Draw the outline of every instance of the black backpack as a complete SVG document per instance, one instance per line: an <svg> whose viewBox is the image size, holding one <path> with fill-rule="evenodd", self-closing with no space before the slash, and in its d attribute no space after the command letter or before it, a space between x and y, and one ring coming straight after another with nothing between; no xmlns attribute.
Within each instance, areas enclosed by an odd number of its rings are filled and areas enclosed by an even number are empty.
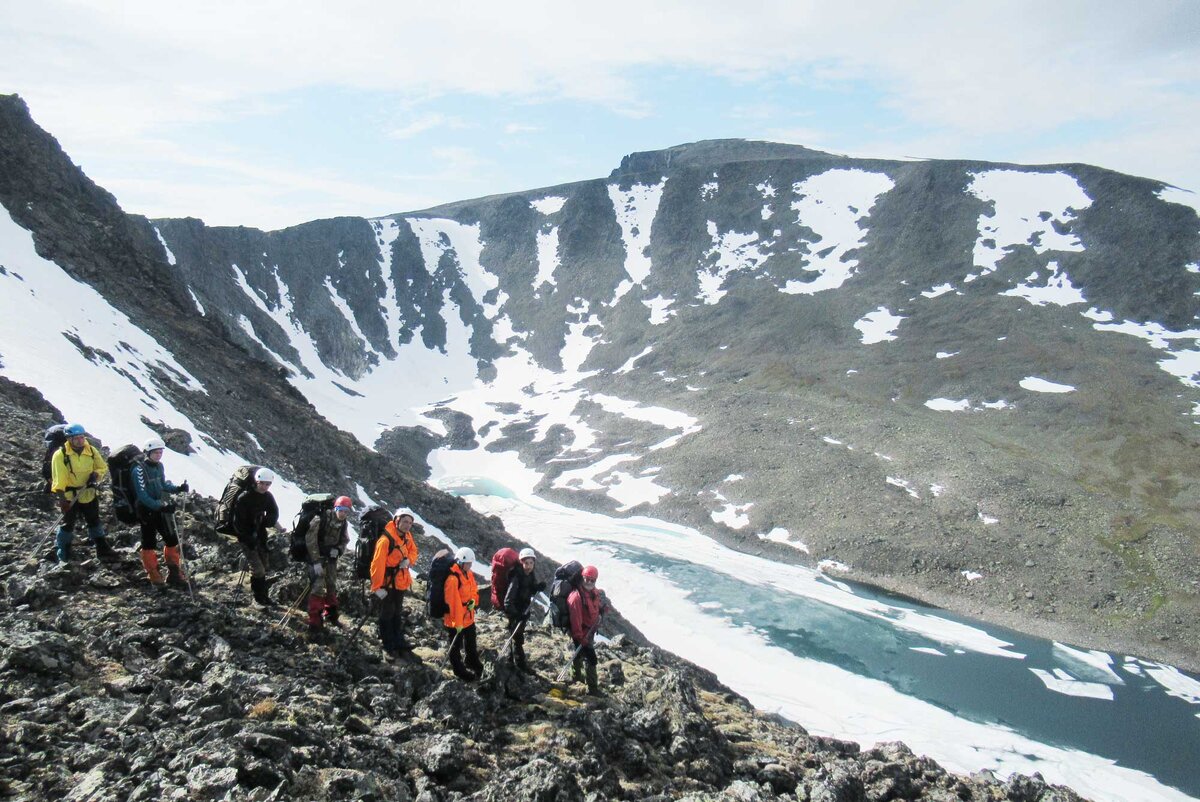
<svg viewBox="0 0 1200 802"><path fill-rule="evenodd" d="M308 495L303 501L300 510L293 523L289 553L293 561L305 563L312 561L307 546L307 533L313 518L319 515L321 520L319 537L325 533L333 509L335 497L330 493Z"/></svg>
<svg viewBox="0 0 1200 802"><path fill-rule="evenodd" d="M551 625L563 630L569 629L570 625L568 598L572 590L578 590L582 585L582 576L583 566L577 561L573 560L559 567L555 572L549 595L550 601L549 615Z"/></svg>
<svg viewBox="0 0 1200 802"><path fill-rule="evenodd" d="M108 461L112 483L113 505L113 513L119 521L126 524L134 524L140 522L137 510L137 497L132 472L134 465L144 463L144 453L135 445L130 444L122 447L110 455Z"/></svg>
<svg viewBox="0 0 1200 802"><path fill-rule="evenodd" d="M261 466L253 465L244 465L236 470L227 484L217 505L215 517L215 531L221 534L236 536L234 525L234 510L236 503L242 494L253 489L255 484L254 476Z"/></svg>
<svg viewBox="0 0 1200 802"><path fill-rule="evenodd" d="M45 431L43 438L45 448L42 466L42 476L45 481L44 491L50 494L52 485L52 477L51 462L55 451L64 446L68 439L66 432L68 425L64 423L52 426Z"/></svg>
<svg viewBox="0 0 1200 802"><path fill-rule="evenodd" d="M439 619L449 612L449 608L445 600L444 591L445 580L450 576L451 569L454 564L454 556L448 549L442 549L434 557L430 567L427 591L426 596L428 613L431 618Z"/></svg>
<svg viewBox="0 0 1200 802"><path fill-rule="evenodd" d="M369 580L371 576L371 565L378 538L382 536L385 528L391 519L391 515L386 509L376 506L371 506L360 515L360 530L355 549L354 570L355 578L361 580ZM389 544L389 553L396 546Z"/></svg>

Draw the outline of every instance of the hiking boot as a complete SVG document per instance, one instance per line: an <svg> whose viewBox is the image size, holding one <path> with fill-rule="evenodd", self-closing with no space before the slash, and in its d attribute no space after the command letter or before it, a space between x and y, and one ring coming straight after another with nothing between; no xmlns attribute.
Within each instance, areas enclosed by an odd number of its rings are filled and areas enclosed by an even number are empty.
<svg viewBox="0 0 1200 802"><path fill-rule="evenodd" d="M161 588L166 585L166 581L160 573L158 557L156 550L152 549L141 549L141 559L149 580L154 587Z"/></svg>
<svg viewBox="0 0 1200 802"><path fill-rule="evenodd" d="M115 561L121 559L120 555L108 544L106 537L102 536L93 540L95 547L97 557L103 561Z"/></svg>
<svg viewBox="0 0 1200 802"><path fill-rule="evenodd" d="M265 577L251 577L251 584L252 592L256 602L263 608L270 608L274 606L267 594L267 583Z"/></svg>
<svg viewBox="0 0 1200 802"><path fill-rule="evenodd" d="M339 608L335 606L331 606L325 608L325 622L331 626L336 627L340 627L340 623Z"/></svg>
<svg viewBox="0 0 1200 802"><path fill-rule="evenodd" d="M168 584L175 586L188 586L188 580L181 567L181 552L179 546L171 547L169 546L164 548L164 557L167 564L168 574L167 580Z"/></svg>

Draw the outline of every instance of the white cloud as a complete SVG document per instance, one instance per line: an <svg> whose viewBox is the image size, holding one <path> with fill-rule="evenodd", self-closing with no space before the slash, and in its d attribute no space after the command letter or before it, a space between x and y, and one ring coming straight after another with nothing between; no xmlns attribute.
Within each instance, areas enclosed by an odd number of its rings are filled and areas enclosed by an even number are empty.
<svg viewBox="0 0 1200 802"><path fill-rule="evenodd" d="M661 114L642 89L667 71L695 70L744 82L748 99L728 117L772 127L756 137L827 143L830 149L932 156L1024 161L1091 161L1200 190L1200 148L1192 135L1200 121L1200 16L1192 4L1099 2L925 3L918 8L882 2L847 4L753 3L618 0L600 6L535 2L382 5L355 0L333 6L315 0L170 4L133 0L116 5L98 0L48 0L0 5L0 75L31 104L35 116L84 166L105 165L96 179L111 186L114 160L136 161L149 140L181 140L181 132L215 121L273 122L306 92L321 89L378 95L379 121L346 120L347 126L375 125L399 139L454 122L449 115L427 112L396 124L390 112L454 95L524 102L583 101L635 119ZM865 93L853 116L840 121L806 117L800 110L776 117L753 92L759 82ZM1094 136L1055 139L1063 126L1096 128ZM839 130L855 130L859 140L843 142ZM279 121L279 138L297 134ZM244 154L246 163L258 163L257 153ZM280 167L305 172L307 163ZM518 122L505 133L526 132Z"/></svg>
<svg viewBox="0 0 1200 802"><path fill-rule="evenodd" d="M438 113L432 113L419 116L393 128L387 134L388 138L395 139L407 139L422 133L439 128L463 128L466 124L460 119L448 117Z"/></svg>

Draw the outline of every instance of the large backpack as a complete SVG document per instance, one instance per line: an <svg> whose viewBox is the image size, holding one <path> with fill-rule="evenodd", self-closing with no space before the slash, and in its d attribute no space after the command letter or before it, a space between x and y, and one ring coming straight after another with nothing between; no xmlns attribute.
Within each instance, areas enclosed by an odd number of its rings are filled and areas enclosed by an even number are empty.
<svg viewBox="0 0 1200 802"><path fill-rule="evenodd" d="M68 439L66 432L68 425L64 423L52 426L45 431L43 438L45 448L42 466L42 476L45 481L44 491L50 494L52 485L51 480L52 476L51 463L54 452L65 444Z"/></svg>
<svg viewBox="0 0 1200 802"><path fill-rule="evenodd" d="M119 521L126 524L138 523L139 517L137 510L137 496L131 471L136 464L144 464L144 454L136 445L128 444L109 455L108 463L111 478L113 499L113 512Z"/></svg>
<svg viewBox="0 0 1200 802"><path fill-rule="evenodd" d="M376 506L371 506L360 515L360 530L355 549L354 568L354 575L356 579L367 580L371 578L371 565L378 539L383 535L385 527L391 521L391 515L386 509ZM389 545L389 554L394 546Z"/></svg>
<svg viewBox="0 0 1200 802"><path fill-rule="evenodd" d="M234 509L237 501L243 493L253 490L255 483L254 476L261 466L253 465L245 465L238 468L231 477L225 488L217 505L215 517L215 531L221 534L236 536L234 525Z"/></svg>
<svg viewBox="0 0 1200 802"><path fill-rule="evenodd" d="M497 551L491 560L491 600L493 609L499 610L503 609L505 596L509 582L509 574L519 562L519 557L517 552L511 548L505 547Z"/></svg>
<svg viewBox="0 0 1200 802"><path fill-rule="evenodd" d="M549 596L551 602L549 610L550 621L551 625L563 630L569 629L570 625L568 602L568 598L572 590L578 590L582 585L582 576L583 566L577 561L572 560L556 569Z"/></svg>
<svg viewBox="0 0 1200 802"><path fill-rule="evenodd" d="M451 568L454 564L453 554L447 549L441 549L434 557L430 567L428 585L426 594L428 614L432 618L439 619L449 612L449 608L445 600L444 591L445 582L450 575Z"/></svg>
<svg viewBox="0 0 1200 802"><path fill-rule="evenodd" d="M335 496L328 493L308 495L303 501L300 509L293 523L289 553L293 562L309 563L315 555L309 555L307 544L307 532L314 517L320 516L321 521L319 537L325 534L333 508Z"/></svg>

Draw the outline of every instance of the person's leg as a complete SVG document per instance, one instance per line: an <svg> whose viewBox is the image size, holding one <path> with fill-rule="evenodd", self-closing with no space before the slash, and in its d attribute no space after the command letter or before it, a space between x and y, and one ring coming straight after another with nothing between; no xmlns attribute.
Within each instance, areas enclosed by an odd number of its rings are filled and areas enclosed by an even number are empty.
<svg viewBox="0 0 1200 802"><path fill-rule="evenodd" d="M381 644L384 651L390 658L398 655L398 645L395 639L395 627L399 612L399 592L394 589L389 589L385 598L379 602L379 617L378 621Z"/></svg>
<svg viewBox="0 0 1200 802"><path fill-rule="evenodd" d="M87 525L88 535L94 546L97 556L102 559L113 559L119 556L111 547L106 538L106 533L100 519L99 510L99 499L97 498L84 504L77 503L76 507L81 507L80 512L84 517Z"/></svg>
<svg viewBox="0 0 1200 802"><path fill-rule="evenodd" d="M165 586L165 581L160 572L157 550L158 530L151 515L157 517L156 513L145 511L140 520L140 553L142 562L150 582L157 587Z"/></svg>
<svg viewBox="0 0 1200 802"><path fill-rule="evenodd" d="M337 563L333 560L326 560L324 564L325 580L325 606L324 615L327 622L334 626L339 626L339 603L336 577Z"/></svg>
<svg viewBox="0 0 1200 802"><path fill-rule="evenodd" d="M63 515L62 522L57 530L55 539L56 551L56 557L59 562L65 563L69 561L71 556L71 545L73 540L75 524L79 511L77 503L71 505Z"/></svg>
<svg viewBox="0 0 1200 802"><path fill-rule="evenodd" d="M586 666L586 677L589 695L602 695L599 689L597 670L597 657L593 645L589 645L583 648L584 659Z"/></svg>
<svg viewBox="0 0 1200 802"><path fill-rule="evenodd" d="M449 650L449 658L454 675L461 679L470 680L476 678L464 667L462 655L463 645L466 630L458 630L447 626L446 630L450 645Z"/></svg>
<svg viewBox="0 0 1200 802"><path fill-rule="evenodd" d="M326 585L324 573L319 576L310 568L310 583L307 607L308 616L307 621L310 632L323 630L323 614L326 602Z"/></svg>
<svg viewBox="0 0 1200 802"><path fill-rule="evenodd" d="M482 675L483 671L483 665L479 657L477 647L477 629L474 623L463 629L463 637L465 653L465 664L467 669L473 674L476 679Z"/></svg>
<svg viewBox="0 0 1200 802"><path fill-rule="evenodd" d="M176 524L174 516L159 512L154 514L157 519L164 543L164 557L168 570L167 582L173 585L187 585L188 581L182 567L182 554L178 535L175 529Z"/></svg>
<svg viewBox="0 0 1200 802"><path fill-rule="evenodd" d="M251 587L256 602L265 608L273 605L267 593L266 572L266 564L263 556L255 544L251 542L240 541L248 568L251 574Z"/></svg>

